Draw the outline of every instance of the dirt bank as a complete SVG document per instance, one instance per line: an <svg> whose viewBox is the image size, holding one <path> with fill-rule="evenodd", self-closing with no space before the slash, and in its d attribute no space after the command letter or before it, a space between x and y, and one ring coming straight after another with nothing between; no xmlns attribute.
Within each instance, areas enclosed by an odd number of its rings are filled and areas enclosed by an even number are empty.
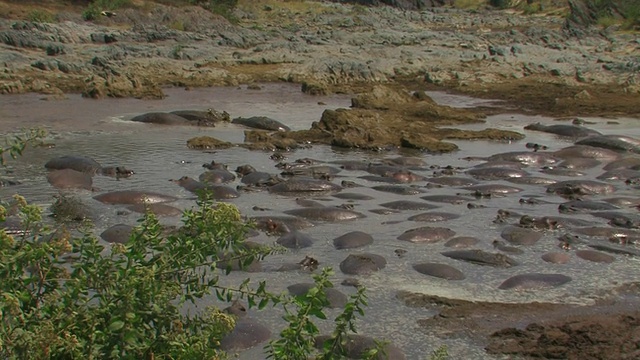
<svg viewBox="0 0 640 360"><path fill-rule="evenodd" d="M324 2L302 1L280 2L267 0L258 2L241 1L234 14L235 23L194 6L175 7L139 0L130 8L120 9L114 17L103 16L91 21L83 21L81 6L60 6L61 1L50 1L38 6L31 2L0 1L0 62L0 93L42 92L61 99L66 92L80 92L89 97L118 97L161 98L165 86L188 87L247 84L270 81L286 81L304 84L303 89L311 93L341 92L358 93L380 83L394 83L418 90L433 88L467 93L477 96L507 100L506 106L532 112L564 116L605 115L638 115L640 81L637 54L640 42L634 33L594 28L566 31L565 9L531 15L485 8L470 12L449 7L407 11L386 6L372 7Z"/></svg>

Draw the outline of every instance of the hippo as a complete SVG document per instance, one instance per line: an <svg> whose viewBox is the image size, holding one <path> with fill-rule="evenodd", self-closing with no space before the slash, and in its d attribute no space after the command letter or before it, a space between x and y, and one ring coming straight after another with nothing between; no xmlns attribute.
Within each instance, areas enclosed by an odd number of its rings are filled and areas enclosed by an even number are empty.
<svg viewBox="0 0 640 360"><path fill-rule="evenodd" d="M289 232L282 235L276 242L280 245L287 248L294 249L299 249L309 247L314 243L314 239L307 235L295 230Z"/></svg>
<svg viewBox="0 0 640 360"><path fill-rule="evenodd" d="M565 181L561 181L547 186L547 193L554 193L563 196L571 196L576 195L580 196L585 195L595 195L611 193L615 191L615 187L610 184L593 180L569 180Z"/></svg>
<svg viewBox="0 0 640 360"><path fill-rule="evenodd" d="M515 177L516 178L528 176L531 174L523 170L505 167L484 167L480 168L476 168L468 170L465 172L474 178L480 180L495 180L506 179Z"/></svg>
<svg viewBox="0 0 640 360"><path fill-rule="evenodd" d="M347 221L366 217L365 215L358 212L347 209L337 208L339 207L306 207L308 208L303 208L284 211L284 213L295 216L304 218L310 220L334 222L332 221Z"/></svg>
<svg viewBox="0 0 640 360"><path fill-rule="evenodd" d="M445 247L458 248L466 248L474 246L480 242L480 240L474 237L466 236L458 236L460 237L455 237L448 240L444 245Z"/></svg>
<svg viewBox="0 0 640 360"><path fill-rule="evenodd" d="M232 119L230 123L242 125L247 127L265 130L274 131L291 131L290 127L287 126L276 120L267 117L261 116L253 116L255 117L244 118L240 117Z"/></svg>
<svg viewBox="0 0 640 360"><path fill-rule="evenodd" d="M607 164L603 167L603 170L608 171L617 169L622 168L630 168L640 166L640 157L636 156L630 156L619 159L612 161Z"/></svg>
<svg viewBox="0 0 640 360"><path fill-rule="evenodd" d="M398 157L386 159L383 159L382 162L388 164L401 166L408 167L422 167L428 164L423 159L414 157L398 156Z"/></svg>
<svg viewBox="0 0 640 360"><path fill-rule="evenodd" d="M348 334L346 337L346 342L342 345L347 357L351 359L360 359L364 358L369 350L377 348L380 345L376 339L366 336L355 334ZM380 352L374 357L371 359L378 360L390 359L397 360L405 360L406 358L405 354L395 345L386 341L382 341L382 351ZM326 343L333 338L329 334L315 337L315 347L318 349L324 349L328 346ZM335 354L335 358L341 358L341 354Z"/></svg>
<svg viewBox="0 0 640 360"><path fill-rule="evenodd" d="M584 145L607 149L622 152L628 152L638 154L640 154L640 140L631 137L620 135L596 135L598 136L593 136L582 139L576 142L576 145Z"/></svg>
<svg viewBox="0 0 640 360"><path fill-rule="evenodd" d="M482 184L480 185L464 187L465 190L472 191L475 196L481 196L504 195L521 192L523 189L507 185L497 184Z"/></svg>
<svg viewBox="0 0 640 360"><path fill-rule="evenodd" d="M100 236L102 239L110 243L119 243L123 244L128 241L134 228L135 227L125 224L117 224L108 228L101 233Z"/></svg>
<svg viewBox="0 0 640 360"><path fill-rule="evenodd" d="M328 302L328 308L344 308L348 301L347 296L339 290L331 288L324 289ZM299 283L288 286L287 288L290 294L294 296L299 296L306 295L309 291L311 289L315 287L315 283Z"/></svg>
<svg viewBox="0 0 640 360"><path fill-rule="evenodd" d="M221 199L230 199L239 197L239 193L234 189L230 187L223 185L218 185L207 183L201 182L187 176L184 176L177 180L169 180L179 185L187 190L200 196L201 196L206 192L210 193L214 199L220 200Z"/></svg>
<svg viewBox="0 0 640 360"><path fill-rule="evenodd" d="M304 219L294 216L254 216L249 219L249 221L255 224L256 228L271 234L277 234L282 235L295 230L300 230L314 226L314 224Z"/></svg>
<svg viewBox="0 0 640 360"><path fill-rule="evenodd" d="M450 176L444 176L440 177L427 178L426 180L428 184L432 184L444 186L460 187L463 186L472 186L478 184L478 181L471 178Z"/></svg>
<svg viewBox="0 0 640 360"><path fill-rule="evenodd" d="M358 160L337 160L335 161L331 161L332 164L334 164L338 165L341 169L345 170L354 171L364 171L368 168L370 163L364 161Z"/></svg>
<svg viewBox="0 0 640 360"><path fill-rule="evenodd" d="M571 169L553 166L545 166L539 171L543 173L556 176L573 177L580 177L585 176L585 173Z"/></svg>
<svg viewBox="0 0 640 360"><path fill-rule="evenodd" d="M230 122L230 117L228 113L224 110L222 113L212 109L208 109L207 111L193 110L180 110L172 111L169 113L180 116L200 126L215 126L215 123L220 122Z"/></svg>
<svg viewBox="0 0 640 360"><path fill-rule="evenodd" d="M574 200L563 203L558 206L558 211L563 214L596 211L615 210L619 208L609 203L600 201Z"/></svg>
<svg viewBox="0 0 640 360"><path fill-rule="evenodd" d="M269 328L250 318L243 318L236 321L235 325L232 331L223 337L220 342L220 348L225 351L241 350L250 348L255 346L270 339L271 335Z"/></svg>
<svg viewBox="0 0 640 360"><path fill-rule="evenodd" d="M536 290L550 288L560 286L567 283L572 280L569 276L558 274L530 273L513 276L504 281L498 288L502 290Z"/></svg>
<svg viewBox="0 0 640 360"><path fill-rule="evenodd" d="M421 202L405 200L399 200L397 201L387 202L379 205L387 208L397 210L431 210L437 208L438 206L430 204L425 202Z"/></svg>
<svg viewBox="0 0 640 360"><path fill-rule="evenodd" d="M530 185L547 185L556 184L557 180L544 177L534 176L526 176L522 177L512 177L504 180L515 184Z"/></svg>
<svg viewBox="0 0 640 360"><path fill-rule="evenodd" d="M455 236L455 232L451 229L439 227L432 227L426 226L407 230L404 233L397 237L398 240L407 241L414 243L434 243L443 240L447 240L452 237Z"/></svg>
<svg viewBox="0 0 640 360"><path fill-rule="evenodd" d="M375 198L375 197L369 195L357 193L338 193L331 196L341 199L348 200L366 200L364 201L376 199Z"/></svg>
<svg viewBox="0 0 640 360"><path fill-rule="evenodd" d="M568 158L556 165L558 166L556 167L577 170L584 170L594 168L602 164L600 160L589 158Z"/></svg>
<svg viewBox="0 0 640 360"><path fill-rule="evenodd" d="M178 208L166 204L160 203L155 204L136 204L127 206L127 210L128 209L137 213L143 213L150 212L157 216L169 216L169 217L182 215L183 211Z"/></svg>
<svg viewBox="0 0 640 360"><path fill-rule="evenodd" d="M576 228L572 231L578 234L595 237L600 237L609 239L616 238L640 238L640 231L631 229L608 227L603 227L591 226L587 227Z"/></svg>
<svg viewBox="0 0 640 360"><path fill-rule="evenodd" d="M492 243L493 247L498 250L504 252L519 255L524 253L525 252L521 249L517 247L507 245L504 241L496 240L495 239Z"/></svg>
<svg viewBox="0 0 640 360"><path fill-rule="evenodd" d="M172 196L149 191L124 190L122 191L118 191L110 192L94 196L94 199L106 204L123 204L128 205L149 203L149 204L169 202L177 200L177 198Z"/></svg>
<svg viewBox="0 0 640 360"><path fill-rule="evenodd" d="M341 170L337 168L325 165L319 165L315 166L309 166L295 167L291 169L283 171L280 175L285 176L298 176L309 177L317 179L325 179L330 178L338 174Z"/></svg>
<svg viewBox="0 0 640 360"><path fill-rule="evenodd" d="M415 195L425 193L425 190L411 186L399 185L376 185L371 188L378 191L392 193L398 195Z"/></svg>
<svg viewBox="0 0 640 360"><path fill-rule="evenodd" d="M456 205L463 204L473 200L472 198L455 195L427 195L420 197L421 199L433 202L453 204Z"/></svg>
<svg viewBox="0 0 640 360"><path fill-rule="evenodd" d="M554 156L561 159L574 158L589 158L596 159L604 161L613 161L618 159L621 157L620 153L612 150L591 146L585 145L572 145L564 148L553 152Z"/></svg>
<svg viewBox="0 0 640 360"><path fill-rule="evenodd" d="M459 270L452 266L446 264L436 263L419 263L413 265L414 270L422 274L444 279L447 280L463 280L467 277Z"/></svg>
<svg viewBox="0 0 640 360"><path fill-rule="evenodd" d="M578 138L591 136L598 135L602 135L598 131L581 126L560 124L548 125L544 125L540 123L534 123L536 124L531 124L524 127L525 130L531 130L544 132L566 137Z"/></svg>
<svg viewBox="0 0 640 360"><path fill-rule="evenodd" d="M271 186L283 181L285 180L280 179L276 177L278 176L265 172L257 171L253 166L247 164L247 165L238 166L235 171L241 176L241 183L254 186Z"/></svg>
<svg viewBox="0 0 640 360"><path fill-rule="evenodd" d="M378 271L386 267L386 259L379 255L367 253L359 253L357 254L349 254L340 264L340 268L343 273L349 275L368 275L376 271Z"/></svg>
<svg viewBox="0 0 640 360"><path fill-rule="evenodd" d="M528 166L538 166L551 165L560 162L558 158L554 153L546 152L517 151L516 151L514 152L510 152L495 154L487 158L487 161L501 161L518 162Z"/></svg>
<svg viewBox="0 0 640 360"><path fill-rule="evenodd" d="M93 182L92 176L84 172L80 172L72 169L63 169L61 170L56 170L50 171L47 175L47 181L54 187L60 189L78 189L93 190L92 184Z"/></svg>
<svg viewBox="0 0 640 360"><path fill-rule="evenodd" d="M352 231L335 238L333 241L334 247L337 249L348 249L362 247L373 243L373 238L370 234L360 231Z"/></svg>
<svg viewBox="0 0 640 360"><path fill-rule="evenodd" d="M605 252L630 256L640 257L640 250L634 249L628 246L622 246L614 244L608 243L598 243L594 244L590 244L589 247Z"/></svg>
<svg viewBox="0 0 640 360"><path fill-rule="evenodd" d="M576 256L582 259L594 262L603 263L612 263L616 258L612 256L599 251L591 250L576 250Z"/></svg>
<svg viewBox="0 0 640 360"><path fill-rule="evenodd" d="M470 262L478 265L508 268L519 265L516 261L505 255L498 253L491 253L480 250L452 250L454 251L441 252L442 255L453 259Z"/></svg>
<svg viewBox="0 0 640 360"><path fill-rule="evenodd" d="M460 217L460 215L458 214L443 212L426 212L419 214L415 215L408 218L409 221L424 222L438 222L452 220Z"/></svg>
<svg viewBox="0 0 640 360"><path fill-rule="evenodd" d="M331 192L337 192L343 189L342 187L329 181L304 177L294 177L286 181L273 185L268 188L269 192L286 195L296 195L302 193Z"/></svg>
<svg viewBox="0 0 640 360"><path fill-rule="evenodd" d="M542 255L541 258L546 262L557 264L564 264L570 261L570 257L567 253L563 252L549 252Z"/></svg>
<svg viewBox="0 0 640 360"><path fill-rule="evenodd" d="M513 226L507 226L501 233L501 237L506 240L510 243L516 245L532 245L542 238L543 234L539 232L530 229Z"/></svg>
<svg viewBox="0 0 640 360"><path fill-rule="evenodd" d="M69 155L55 158L48 161L44 166L50 170L57 170L70 169L89 174L90 175L98 174L107 176L122 177L126 177L131 176L134 172L124 167L119 166L113 167L102 167L98 162L91 158L83 156Z"/></svg>
<svg viewBox="0 0 640 360"><path fill-rule="evenodd" d="M199 125L199 121L192 121L182 116L176 114L164 112L150 112L143 114L139 115L132 118L131 121L143 123L146 123L162 125ZM207 126L211 126L212 123L209 124L204 122L203 121L202 125Z"/></svg>
<svg viewBox="0 0 640 360"><path fill-rule="evenodd" d="M603 173L597 176L596 179L601 180L606 180L610 181L613 180L625 181L631 179L640 179L640 171L636 170L628 169L616 169L614 170L610 170Z"/></svg>
<svg viewBox="0 0 640 360"><path fill-rule="evenodd" d="M225 169L214 169L205 172L199 175L199 180L202 182L212 184L219 184L228 183L234 181L236 177L232 173Z"/></svg>

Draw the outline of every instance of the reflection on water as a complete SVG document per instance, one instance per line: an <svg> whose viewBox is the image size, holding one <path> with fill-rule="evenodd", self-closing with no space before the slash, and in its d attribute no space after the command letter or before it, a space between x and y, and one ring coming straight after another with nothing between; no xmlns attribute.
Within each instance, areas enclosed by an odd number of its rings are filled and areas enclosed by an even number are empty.
<svg viewBox="0 0 640 360"><path fill-rule="evenodd" d="M168 180L186 175L196 178L204 171L202 164L214 161L228 164L231 170L248 163L260 171L279 173L268 153L249 151L239 147L209 152L190 150L184 145L190 137L205 135L236 143L243 142L243 128L232 124L221 124L215 128L167 127L131 123L126 120L143 112L212 108L230 113L232 117L262 115L277 119L295 129L308 129L313 121L319 120L323 110L350 106L350 97L340 95L315 97L302 94L297 87L285 84L268 84L260 91L235 88L216 88L191 90L167 89L167 99L159 101L143 101L131 99L88 100L72 95L65 101L42 101L40 95L0 96L1 130L6 133L25 127L46 126L56 147L30 149L17 161L11 163L2 176L23 183L13 187L0 188L2 199L19 192L31 201L47 206L56 192L46 181L43 163L54 157L71 154L91 156L104 166L123 165L137 172L132 178L120 179L96 176L93 185L101 192L127 189L150 190L179 196L176 206L187 209L195 204L192 195ZM486 268L445 258L439 254L445 249L442 243L423 245L397 241L397 236L409 229L427 225L405 220L418 212L410 211L388 215L378 215L369 211L400 196L372 190L370 186L379 184L358 178L367 173L360 171L342 171L334 181L350 180L366 186L344 190L373 196L376 200L352 202L356 210L367 215L365 219L337 224L320 224L304 231L316 239L314 247L268 258L263 267L273 270L285 262L297 262L308 254L337 270L336 283L345 277L338 269L339 263L350 253L365 251L386 256L388 264L385 270L360 280L367 287L370 300L366 318L358 324L363 333L388 339L400 345L412 360L429 353L443 343L447 344L452 358L486 358L482 349L471 347L457 339L443 340L421 336L415 320L433 315L423 310L404 307L395 299L395 292L401 289L457 298L514 302L545 301L588 303L596 289L636 279L637 261L619 256L618 261L604 266L574 259L565 265L551 265L540 261L540 254L557 250L556 233L548 233L536 244L527 248L524 255L514 255L521 265L514 269ZM501 226L492 222L499 208L533 215L556 215L560 197L544 195L544 187L522 186L524 192L514 196L479 200L487 209L469 209L464 205L437 204L440 211L462 214L460 218L433 225L450 227L460 236L475 236L481 239L480 249L494 251L491 242L499 237ZM500 152L525 150L524 142L538 142L556 150L571 143L547 134L522 130L524 124L554 121L545 117L504 114L487 118L487 124L465 125L472 130L493 127L524 132L528 138L518 142L459 141L460 152L440 155L402 153L422 157L428 165L466 167L479 164L462 159L468 156L486 156ZM559 272L573 276L573 281L562 287L542 292L514 292L497 290L497 285L514 274L527 272ZM297 207L294 198L258 192L242 194L240 198L231 200L247 216L274 214ZM288 154L288 161L306 157L326 161L353 159L373 162L399 154L336 150L326 146L315 146ZM118 208L103 205L92 199L92 192L79 192L79 196L94 210L97 233L116 222L135 223L138 214L118 215ZM412 270L411 265L418 262L440 262L456 266L468 276L462 282L449 282L424 276ZM336 251L331 240L354 229L372 233L375 243L362 250ZM310 281L309 274L265 272L251 275L252 281L268 280L272 291L280 292L293 283ZM623 132L628 135L640 135L634 119L619 119L619 124L613 124L604 119L589 119L596 122L592 127L605 133ZM435 99L456 106L473 106L484 101L433 93ZM252 314L273 325L275 334L283 324L278 310ZM552 204L537 206L523 206L518 203L519 198L529 195L544 196ZM242 354L243 360L264 358L259 347ZM429 194L451 194L464 190L445 188L428 189ZM349 202L325 195L322 199L329 206ZM247 275L242 273L232 273L228 279L232 285ZM634 191L621 185L619 195L637 196ZM427 168L415 172L428 178L435 170ZM397 248L407 250L407 255L399 259L394 252ZM275 239L260 235L256 240L271 244ZM578 216L604 225L605 221L585 215ZM603 171L599 168L587 172L590 177ZM172 225L180 221L176 218L162 220ZM332 327L331 321L321 325L326 331ZM254 210L254 206L269 208L268 212ZM417 197L404 196L405 200L421 200ZM352 288L340 288L343 292L352 293ZM198 306L216 302L208 299Z"/></svg>

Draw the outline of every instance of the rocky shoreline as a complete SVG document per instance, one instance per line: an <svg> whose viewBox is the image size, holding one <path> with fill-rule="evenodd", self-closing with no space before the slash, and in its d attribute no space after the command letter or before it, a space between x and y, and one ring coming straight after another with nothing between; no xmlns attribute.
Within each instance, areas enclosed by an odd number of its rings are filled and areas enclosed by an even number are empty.
<svg viewBox="0 0 640 360"><path fill-rule="evenodd" d="M632 103L640 97L640 64L637 57L640 40L637 34L568 24L564 17L551 14L522 15L514 11L483 9L471 12L447 7L408 11L385 6L373 7L321 2L293 2L270 6L255 4L237 8L238 25L196 7L172 7L159 4L121 10L116 17L102 17L93 22L83 21L79 13L61 11L57 15L58 23L43 23L6 19L0 20L0 62L3 67L0 77L0 93L42 92L59 98L70 92L81 92L90 98L115 97L162 98L164 86L199 87L281 81L301 83L304 91L312 93L342 92L355 93L369 89L374 84L399 84L412 89L436 88L509 101L509 106L560 116L598 115L638 115L639 111Z"/></svg>

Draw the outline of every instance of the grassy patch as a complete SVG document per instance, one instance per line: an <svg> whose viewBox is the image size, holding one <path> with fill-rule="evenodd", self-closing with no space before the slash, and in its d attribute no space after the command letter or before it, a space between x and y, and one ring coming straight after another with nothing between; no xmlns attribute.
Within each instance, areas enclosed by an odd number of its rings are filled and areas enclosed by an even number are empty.
<svg viewBox="0 0 640 360"><path fill-rule="evenodd" d="M486 0L455 0L453 5L454 7L459 9L476 10L485 5L486 4Z"/></svg>
<svg viewBox="0 0 640 360"><path fill-rule="evenodd" d="M56 22L56 19L54 14L46 10L38 9L32 9L27 15L27 20L34 22L43 23L51 23Z"/></svg>

